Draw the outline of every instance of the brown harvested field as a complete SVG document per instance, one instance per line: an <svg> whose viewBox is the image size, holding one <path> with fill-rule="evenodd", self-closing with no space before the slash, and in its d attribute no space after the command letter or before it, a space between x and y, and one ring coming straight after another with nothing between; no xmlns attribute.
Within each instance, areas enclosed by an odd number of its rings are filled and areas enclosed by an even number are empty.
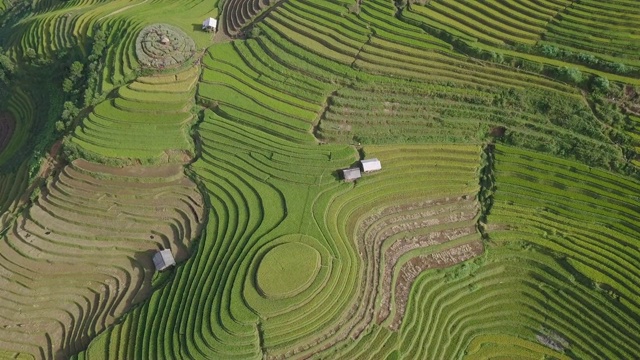
<svg viewBox="0 0 640 360"><path fill-rule="evenodd" d="M393 319L389 325L390 330L396 331L400 328L405 312L411 288L417 277L423 272L430 269L445 268L473 258L483 253L484 247L481 240L477 239L470 242L459 245L440 251L431 254L418 256L411 259L402 266L398 275L395 287L395 313Z"/></svg>
<svg viewBox="0 0 640 360"><path fill-rule="evenodd" d="M479 205L473 195L434 199L386 207L362 220L356 230L357 247L365 265L360 305L354 317L358 322L354 333L356 337L374 321L374 313L377 313L375 321L379 324L383 323L394 310L391 301L394 275L398 267L402 267L401 257L411 257L414 252L437 246L437 251L446 251L448 242L452 242L458 239L479 238L475 225L479 210Z"/></svg>
<svg viewBox="0 0 640 360"><path fill-rule="evenodd" d="M15 129L15 119L8 113L0 113L0 152L2 152L9 142L13 133Z"/></svg>
<svg viewBox="0 0 640 360"><path fill-rule="evenodd" d="M414 236L396 241L385 253L385 260L383 276L382 280L381 303L378 314L377 323L380 324L388 318L392 310L391 298L394 273L397 269L396 265L401 256L415 249L438 245L478 233L475 224L470 224L466 226L431 232ZM406 303L407 290L406 294L396 294L396 296L400 295L400 299L396 298L396 304L404 298L404 302Z"/></svg>
<svg viewBox="0 0 640 360"><path fill-rule="evenodd" d="M170 248L178 263L189 256L191 242L199 235L205 214L203 199L195 184L185 177L180 166L152 168L136 167L116 169L79 160L59 170L59 174L42 189L39 198L23 212L0 244L0 285L4 290L4 307L0 308L0 347L14 351L38 354L42 358L63 359L85 347L91 338L111 324L135 304L146 298L151 290L151 280L155 270L151 259L156 250Z"/></svg>

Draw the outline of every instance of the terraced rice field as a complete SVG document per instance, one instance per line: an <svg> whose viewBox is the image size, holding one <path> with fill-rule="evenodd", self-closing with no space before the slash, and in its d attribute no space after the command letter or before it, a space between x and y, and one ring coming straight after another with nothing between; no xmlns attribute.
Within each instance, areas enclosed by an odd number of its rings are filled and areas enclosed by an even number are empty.
<svg viewBox="0 0 640 360"><path fill-rule="evenodd" d="M18 200L27 188L28 167L26 163L17 169L10 171L6 171L0 174L0 233L6 230L10 219L15 216L13 214L16 209Z"/></svg>
<svg viewBox="0 0 640 360"><path fill-rule="evenodd" d="M110 168L78 160L64 168L41 191L41 195L13 224L0 243L2 260L0 280L3 288L3 306L0 310L0 342L2 349L31 354L40 358L63 358L82 349L93 336L112 324L126 311L146 297L152 288L153 265L150 258L155 249L170 248L179 262L188 256L190 244L198 232L203 220L203 200L193 183L184 177L180 166L166 166L159 168L134 167L122 169Z"/></svg>
<svg viewBox="0 0 640 360"><path fill-rule="evenodd" d="M586 51L591 53L608 55L625 63L636 66L640 63L639 49L637 41L640 35L637 31L637 24L640 19L640 10L635 7L628 1L616 1L604 4L598 1L590 0L572 3L562 11L557 20L551 22L548 27L548 31L545 35L545 41L556 43L573 50Z"/></svg>
<svg viewBox="0 0 640 360"><path fill-rule="evenodd" d="M99 29L107 36L99 89L106 99L86 111L65 137L61 154L54 148L40 170L28 162L6 166L23 148L42 109L52 111L25 85L12 92L0 126L13 134L0 137L0 358L35 359L485 359L490 358L633 359L640 351L639 233L640 191L631 145L621 143L590 97L589 74L604 76L612 83L636 84L635 9L630 0L608 2L559 0L431 1L400 9L390 0L184 1L32 1L30 13L0 31L0 44L12 60L24 59L30 48L47 60L69 46L87 54ZM544 45L627 66L627 72L570 62L529 51ZM379 158L383 168L346 183L339 173L367 158ZM549 67L574 66L586 75L581 88L550 76ZM160 249L170 249L179 264L173 269L156 273L151 257ZM202 20L211 16L221 21L217 34L200 31ZM621 132L637 135L634 114L617 114L627 122ZM460 51L465 47L496 54L489 62ZM523 71L523 61L541 71ZM618 104L610 93L603 101Z"/></svg>
<svg viewBox="0 0 640 360"><path fill-rule="evenodd" d="M228 36L236 36L245 26L250 24L259 14L269 8L271 1L255 0L228 0L223 3L222 29ZM278 0L272 2L274 3L283 2Z"/></svg>
<svg viewBox="0 0 640 360"><path fill-rule="evenodd" d="M549 327L571 339L570 356L578 358L633 358L639 351L637 339L639 306L636 282L640 274L637 264L640 253L637 245L638 229L637 219L640 211L638 193L640 182L634 179L628 179L572 162L507 147L498 147L495 154L497 188L494 205L489 218L495 229L490 236L497 246L525 246L534 254L540 252L553 257L556 268L561 266L569 281L557 284L550 282L550 273L539 278L560 298L548 302L552 305L547 309Z"/></svg>
<svg viewBox="0 0 640 360"><path fill-rule="evenodd" d="M28 139L34 120L34 111L35 105L30 97L24 90L18 88L13 90L7 106L7 113L3 114L0 120L0 127L7 130L1 133L0 160L0 164L3 164L12 158L12 157Z"/></svg>
<svg viewBox="0 0 640 360"><path fill-rule="evenodd" d="M0 151L1 153L10 141L14 131L15 127L15 119L9 114L0 114Z"/></svg>
<svg viewBox="0 0 640 360"><path fill-rule="evenodd" d="M134 79L140 67L136 54L136 37L139 31L149 24L167 22L179 27L193 39L200 50L211 42L211 34L201 32L199 25L194 27L193 23L201 24L202 20L211 16L216 18L218 11L215 2L195 0L176 2L172 1L122 0L106 2L91 0L69 2L49 1L33 1L33 15L25 18L14 26L0 28L0 38L4 39L5 47L13 57L19 57L25 54L28 49L34 49L37 54L46 58L52 58L57 51L72 47L78 46L86 53L86 48L91 44L92 38L99 29L105 32L111 45L106 50L105 66L101 86L105 92Z"/></svg>
<svg viewBox="0 0 640 360"><path fill-rule="evenodd" d="M84 119L82 125L76 128L71 143L79 147L79 152L94 157L98 156L116 159L127 159L131 162L140 161L146 162L163 161L186 163L192 156L192 141L188 131L194 120L194 116L191 112L199 68L191 67L181 72L160 76L140 77L133 82L118 88L116 97L108 99L96 106L91 114ZM118 139L117 143L112 139Z"/></svg>
<svg viewBox="0 0 640 360"><path fill-rule="evenodd" d="M436 0L428 2L426 6L415 5L403 13L403 17L407 22L438 31L446 32L473 47L497 52L524 60L554 66L564 66L569 65L555 59L560 51L573 55L577 55L581 62L572 61L571 65L581 70L616 78L626 82L634 82L635 75L617 77L613 74L623 74L629 70L626 66L636 68L640 65L639 49L637 45L637 32L638 10L629 1L623 0L610 1L606 4L593 0L581 1L561 0L557 1L503 0L483 2L449 1ZM542 56L529 55L518 50L521 45L531 46L536 45L540 46L549 45L558 49L553 53L547 53ZM602 61L610 62L609 69L603 69Z"/></svg>
<svg viewBox="0 0 640 360"><path fill-rule="evenodd" d="M326 174L318 184L301 182L308 169L290 169L284 178L274 165L289 157L277 156L287 148L266 148L276 151L271 159L260 156L266 149L250 138L239 136L227 119L211 116L201 125L200 132L203 137L203 157L195 166L195 171L204 177L213 210L205 237L193 259L179 269L173 282L152 297L150 302L127 316L125 322L99 337L84 356L90 358L158 357L163 358L208 358L213 354L227 358L247 358L320 355L323 351L346 345L380 322L395 328L401 323L412 275L425 269L441 267L476 256L483 251L474 223L478 210L473 198L478 186L474 179L479 153L478 147L439 146L383 147L367 149L369 153L389 165L383 172L363 179L356 187L336 182L330 172L353 161L353 153L328 146L307 149L309 161ZM303 247L322 264L299 281L290 278L280 286L296 288L276 298L259 286L265 281L261 276L275 250L283 246ZM436 168L443 173L438 179L426 175ZM413 164L430 162L425 168L417 169ZM446 158L452 151L465 157ZM235 124L245 134L251 129ZM365 203L353 202L364 197L371 200ZM385 268L384 276L373 275ZM373 266L358 270L364 263ZM337 212L346 216L326 216ZM159 332L164 328L181 330ZM251 159L263 159L260 164Z"/></svg>
<svg viewBox="0 0 640 360"><path fill-rule="evenodd" d="M547 144L549 149L555 147L566 148L578 143L586 151L594 147L609 147L607 139L591 129L601 127L596 118L588 112L586 105L577 97L567 96L555 104L549 104L556 109L542 110L534 104L553 95L547 92L529 89L515 90L486 89L482 87L425 85L408 82L399 82L392 85L366 84L337 90L328 100L329 105L320 122L317 133L319 137L328 141L350 142L354 140L365 143L430 142L481 142L493 128L503 128L512 130L511 136L526 138L537 137ZM586 114L578 124L567 120L571 115L565 111L571 106L576 113ZM555 112L562 107L562 114ZM591 122L593 127L585 124Z"/></svg>

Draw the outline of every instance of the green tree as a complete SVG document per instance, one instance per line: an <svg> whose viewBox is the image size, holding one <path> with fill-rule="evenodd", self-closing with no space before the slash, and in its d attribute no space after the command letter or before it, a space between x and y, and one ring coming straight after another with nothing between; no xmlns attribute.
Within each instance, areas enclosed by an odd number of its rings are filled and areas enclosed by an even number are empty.
<svg viewBox="0 0 640 360"><path fill-rule="evenodd" d="M65 93L69 93L73 90L74 86L74 82L69 78L65 78L63 81L62 86L63 90Z"/></svg>
<svg viewBox="0 0 640 360"><path fill-rule="evenodd" d="M609 63L608 66L613 72L620 74L624 74L628 72L629 70L625 64L621 63Z"/></svg>
<svg viewBox="0 0 640 360"><path fill-rule="evenodd" d="M0 80L4 81L4 80L9 78L11 74L15 72L16 68L16 66L14 62L5 54L3 49L0 46Z"/></svg>
<svg viewBox="0 0 640 360"><path fill-rule="evenodd" d="M554 58L558 57L560 53L560 49L552 45L545 44L543 45L542 45L540 49L543 55Z"/></svg>
<svg viewBox="0 0 640 360"><path fill-rule="evenodd" d="M79 110L72 101L65 101L63 105L64 109L61 116L63 120L67 120L67 121L71 120L76 117L79 113Z"/></svg>
<svg viewBox="0 0 640 360"><path fill-rule="evenodd" d="M583 75L579 69L573 68L563 67L565 66L558 68L557 73L560 79L568 82L576 84L580 84L581 83L583 79Z"/></svg>
<svg viewBox="0 0 640 360"><path fill-rule="evenodd" d="M25 56L28 58L32 60L35 60L37 56L37 55L36 51L32 48L27 48L25 52Z"/></svg>
<svg viewBox="0 0 640 360"><path fill-rule="evenodd" d="M60 120L55 123L55 128L57 132L63 132L65 129L66 128L64 122Z"/></svg>
<svg viewBox="0 0 640 360"><path fill-rule="evenodd" d="M593 79L593 80L591 84L591 88L592 92L602 93L606 93L610 88L610 84L608 79L604 77L598 76Z"/></svg>
<svg viewBox="0 0 640 360"><path fill-rule="evenodd" d="M254 39L260 36L262 32L262 31L259 27L255 26L253 26L249 32L248 36L249 38Z"/></svg>
<svg viewBox="0 0 640 360"><path fill-rule="evenodd" d="M598 63L598 59L593 55L591 54L587 54L581 53L576 57L583 63L590 65L595 65Z"/></svg>
<svg viewBox="0 0 640 360"><path fill-rule="evenodd" d="M82 77L82 73L84 69L84 65L80 62L76 61L71 64L70 71L70 78L75 79L73 80L78 79Z"/></svg>

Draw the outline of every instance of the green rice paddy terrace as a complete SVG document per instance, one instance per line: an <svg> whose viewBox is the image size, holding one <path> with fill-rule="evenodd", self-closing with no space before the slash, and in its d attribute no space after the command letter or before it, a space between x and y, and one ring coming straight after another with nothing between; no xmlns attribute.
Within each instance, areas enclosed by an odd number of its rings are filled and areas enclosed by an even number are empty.
<svg viewBox="0 0 640 360"><path fill-rule="evenodd" d="M640 10L633 0L500 0L482 1L442 0L211 0L0 0L0 358L15 359L635 359L640 353L640 59ZM177 264L165 270L153 255L168 249ZM361 160L377 158L382 168L368 172ZM341 170L362 167L353 181ZM207 18L215 18L217 29L203 28Z"/></svg>

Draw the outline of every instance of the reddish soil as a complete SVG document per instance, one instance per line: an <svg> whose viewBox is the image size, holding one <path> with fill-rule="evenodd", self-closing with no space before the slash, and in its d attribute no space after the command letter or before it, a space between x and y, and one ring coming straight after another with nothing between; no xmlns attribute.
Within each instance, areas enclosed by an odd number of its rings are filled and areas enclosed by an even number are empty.
<svg viewBox="0 0 640 360"><path fill-rule="evenodd" d="M506 132L506 128L502 126L500 126L492 128L489 135L495 138L500 138L504 136Z"/></svg>
<svg viewBox="0 0 640 360"><path fill-rule="evenodd" d="M2 113L0 116L0 153L2 152L9 142L13 133L15 129L15 119L8 113Z"/></svg>
<svg viewBox="0 0 640 360"><path fill-rule="evenodd" d="M627 98L632 99L636 97L636 95L638 95L634 87L630 85L625 85L624 90L625 95Z"/></svg>

